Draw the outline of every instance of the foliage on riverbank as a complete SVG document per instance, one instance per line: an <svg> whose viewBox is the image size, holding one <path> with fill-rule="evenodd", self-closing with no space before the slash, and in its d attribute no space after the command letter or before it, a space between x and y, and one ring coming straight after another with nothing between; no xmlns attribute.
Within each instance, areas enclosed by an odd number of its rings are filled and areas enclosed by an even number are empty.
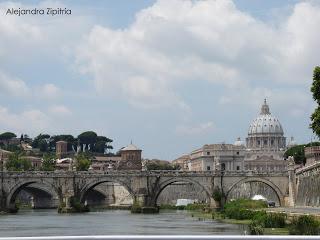
<svg viewBox="0 0 320 240"><path fill-rule="evenodd" d="M276 234L283 234L287 233L291 235L316 235L320 233L320 223L315 217L311 216L305 216L305 215L289 219L286 214L282 213L268 213L261 208L265 208L265 202L261 201L256 201L245 199L239 199L226 204L225 208L222 212L227 218L239 220L250 220L248 227L249 231L251 235ZM276 231L272 231L272 229L279 229Z"/></svg>
<svg viewBox="0 0 320 240"><path fill-rule="evenodd" d="M320 223L316 218L312 216L308 216L304 215L305 216L294 217L292 220L290 225L289 226L289 234L292 235L319 235L320 233Z"/></svg>
<svg viewBox="0 0 320 240"><path fill-rule="evenodd" d="M189 204L185 206L177 206L169 204L161 204L159 208L162 209L180 210L182 210L197 211L201 210L206 211L204 210L208 208L208 205L206 204L192 203L194 204Z"/></svg>
<svg viewBox="0 0 320 240"><path fill-rule="evenodd" d="M227 218L240 220L247 219L253 219L254 216L260 214L264 214L257 211L253 211L253 210L266 208L267 207L267 203L263 201L256 201L248 199L239 199L226 203L223 210L223 213Z"/></svg>

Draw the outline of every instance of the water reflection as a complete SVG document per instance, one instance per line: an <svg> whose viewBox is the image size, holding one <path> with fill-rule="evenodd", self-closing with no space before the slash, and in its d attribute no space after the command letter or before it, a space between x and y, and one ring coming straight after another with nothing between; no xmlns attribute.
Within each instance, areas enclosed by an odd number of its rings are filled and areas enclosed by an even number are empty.
<svg viewBox="0 0 320 240"><path fill-rule="evenodd" d="M186 211L176 211L170 210L162 211L158 214L153 215L132 214L128 211L122 210L117 210L97 211L80 214L59 214L54 210L20 210L17 214L11 215L4 215L0 216L0 237L23 236L85 235L141 235L214 235L228 235L243 234L244 228L240 225L228 224L213 220L201 219L191 217L191 214Z"/></svg>

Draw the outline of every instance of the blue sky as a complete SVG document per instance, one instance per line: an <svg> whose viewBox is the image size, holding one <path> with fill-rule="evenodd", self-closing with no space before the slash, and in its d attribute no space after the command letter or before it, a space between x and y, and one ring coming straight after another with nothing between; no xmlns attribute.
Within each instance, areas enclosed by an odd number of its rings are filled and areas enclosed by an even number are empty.
<svg viewBox="0 0 320 240"><path fill-rule="evenodd" d="M0 1L0 67L0 132L9 131L35 136L40 133L58 134L69 133L75 136L89 129L113 139L115 150L131 142L142 148L144 157L171 160L204 144L224 142L233 143L238 136L245 140L250 122L257 116L264 98L268 99L272 113L280 119L287 137L294 136L298 143L309 142L313 135L309 127L309 117L315 106L310 93L313 67L319 63L320 50L318 46L320 33L315 30L320 23L320 6L318 1L261 1L240 0L230 1L188 1L170 0L158 1L145 0L71 1ZM72 16L9 16L4 14L8 8L19 8L24 9L54 7L72 8Z"/></svg>

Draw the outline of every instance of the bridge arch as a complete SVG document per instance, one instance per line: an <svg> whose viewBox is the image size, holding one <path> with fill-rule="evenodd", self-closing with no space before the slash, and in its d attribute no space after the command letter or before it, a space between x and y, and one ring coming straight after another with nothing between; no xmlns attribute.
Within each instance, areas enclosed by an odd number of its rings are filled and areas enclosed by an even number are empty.
<svg viewBox="0 0 320 240"><path fill-rule="evenodd" d="M9 191L7 195L6 202L6 204L9 209L13 209L15 208L15 204L16 198L20 191L32 184L36 184L40 186L36 187L38 186L34 186L32 187L39 190L45 192L53 197L58 197L58 198L60 202L62 198L60 193L56 187L50 183L46 181L41 180L31 179L32 180L21 181L17 182Z"/></svg>
<svg viewBox="0 0 320 240"><path fill-rule="evenodd" d="M269 180L264 178L254 177L246 177L236 182L229 188L228 189L226 193L226 200L227 200L230 193L235 187L244 183L254 182L258 182L263 183L270 187L275 193L279 201L280 206L283 206L284 204L284 195L278 186L277 186L272 182Z"/></svg>
<svg viewBox="0 0 320 240"><path fill-rule="evenodd" d="M100 184L105 183L115 183L119 184L125 188L129 193L133 200L135 195L134 192L130 186L127 182L121 179L111 178L111 177L109 178L105 178L97 180L93 180L86 184L80 191L80 202L83 203L84 203L88 193L93 189Z"/></svg>
<svg viewBox="0 0 320 240"><path fill-rule="evenodd" d="M159 186L155 192L154 196L152 200L153 205L156 206L158 198L162 191L168 186L174 183L181 182L185 182L193 184L199 187L206 195L209 202L210 203L212 197L209 190L199 182L193 179L189 178L186 178L175 177L168 179L160 183Z"/></svg>

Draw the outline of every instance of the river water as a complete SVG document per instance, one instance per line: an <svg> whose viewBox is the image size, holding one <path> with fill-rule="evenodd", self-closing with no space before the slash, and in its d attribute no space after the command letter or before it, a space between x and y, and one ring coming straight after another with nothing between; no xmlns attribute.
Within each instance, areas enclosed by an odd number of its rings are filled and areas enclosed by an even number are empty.
<svg viewBox="0 0 320 240"><path fill-rule="evenodd" d="M190 212L182 211L165 210L157 214L145 215L147 214L132 214L128 211L122 210L116 210L98 211L80 214L58 214L56 210L20 210L17 214L7 215L0 215L0 237L38 236L95 235L222 235L244 234L243 227L239 225L227 224L212 220L205 220L192 217Z"/></svg>

